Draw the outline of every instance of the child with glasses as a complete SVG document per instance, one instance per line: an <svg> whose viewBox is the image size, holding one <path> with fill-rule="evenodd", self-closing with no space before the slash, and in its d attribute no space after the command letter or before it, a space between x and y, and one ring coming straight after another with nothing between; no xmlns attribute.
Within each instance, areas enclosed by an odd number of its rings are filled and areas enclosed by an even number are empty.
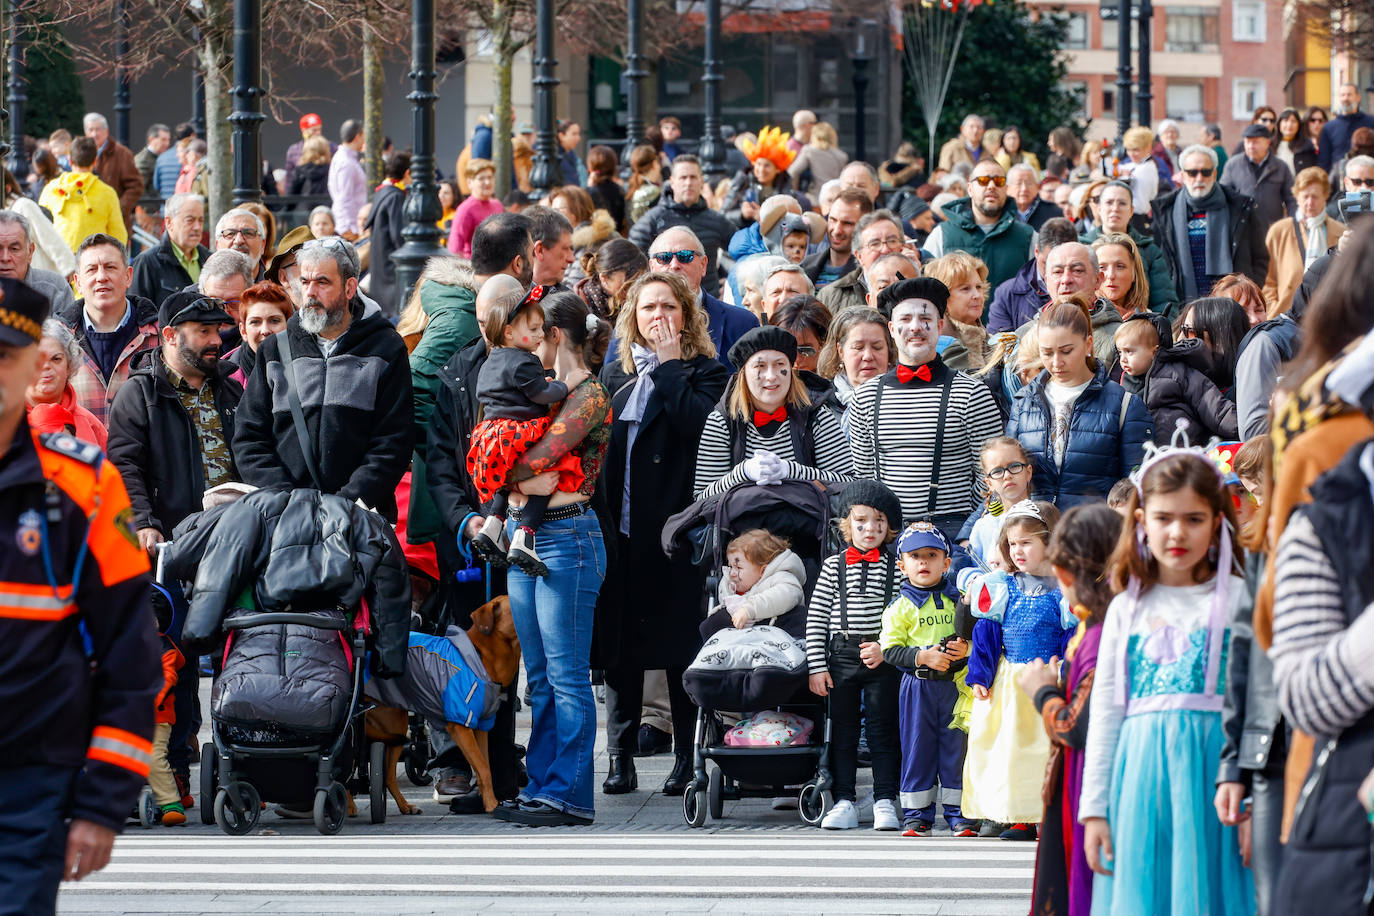
<svg viewBox="0 0 1374 916"><path fill-rule="evenodd" d="M997 544L1006 511L1030 497L1033 469L1030 456L1017 439L1004 436L988 439L980 452L980 463L988 489L986 500L987 511L974 523L969 540L969 550L980 563L989 570L1011 571L1003 562Z"/></svg>

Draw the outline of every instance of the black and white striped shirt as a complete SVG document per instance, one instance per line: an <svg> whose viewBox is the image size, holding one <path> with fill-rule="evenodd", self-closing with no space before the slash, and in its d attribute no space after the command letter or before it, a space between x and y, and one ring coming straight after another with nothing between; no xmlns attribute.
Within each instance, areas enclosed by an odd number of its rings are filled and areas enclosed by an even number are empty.
<svg viewBox="0 0 1374 916"><path fill-rule="evenodd" d="M828 671L825 650L830 634L842 630L839 591L841 580L847 596L846 614L849 633L878 639L882 625L882 616L888 602L898 597L901 577L900 569L885 549L878 562L861 562L846 566L843 553L832 555L823 562L809 605L806 630L806 646L809 671L812 675Z"/></svg>
<svg viewBox="0 0 1374 916"><path fill-rule="evenodd" d="M830 482L844 482L853 479L853 466L849 444L837 414L822 406L811 413L814 467L797 461L792 442L791 419L769 425L775 427L766 435L751 423L744 424L744 458L748 459L761 450L771 451L787 462L789 478ZM733 462L731 424L717 409L707 416L698 449L693 490L694 500L711 497L747 480L742 465Z"/></svg>
<svg viewBox="0 0 1374 916"><path fill-rule="evenodd" d="M1273 642L1270 650L1280 707L1294 727L1318 736L1336 736L1374 708L1374 669L1368 662L1374 655L1374 614L1367 610L1352 624L1348 624L1339 579L1309 518L1299 513L1286 527L1278 545L1274 601Z"/></svg>
<svg viewBox="0 0 1374 916"><path fill-rule="evenodd" d="M856 478L877 480L891 488L900 499L905 521L932 515L968 514L976 508L983 482L978 456L985 440L1004 434L1004 424L993 397L984 384L962 372L949 369L938 358L930 363L931 381L912 380L906 384L898 383L895 370L862 385L855 393L849 406L847 419ZM934 507L930 503L933 464L943 391L946 380L951 384ZM883 386L877 430L874 426L874 412L879 386Z"/></svg>

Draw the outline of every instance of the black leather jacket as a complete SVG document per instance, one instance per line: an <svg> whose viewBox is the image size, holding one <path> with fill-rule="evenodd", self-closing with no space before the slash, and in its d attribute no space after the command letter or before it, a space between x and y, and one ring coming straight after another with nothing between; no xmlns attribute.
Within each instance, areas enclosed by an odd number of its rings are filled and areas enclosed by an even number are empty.
<svg viewBox="0 0 1374 916"><path fill-rule="evenodd" d="M1224 739L1216 783L1239 782L1249 785L1250 772L1260 771L1276 776L1282 773L1286 757L1287 729L1279 709L1272 664L1266 653L1253 645L1253 601L1240 604L1232 622L1222 723ZM1247 554L1245 581L1252 597L1264 570L1264 554Z"/></svg>

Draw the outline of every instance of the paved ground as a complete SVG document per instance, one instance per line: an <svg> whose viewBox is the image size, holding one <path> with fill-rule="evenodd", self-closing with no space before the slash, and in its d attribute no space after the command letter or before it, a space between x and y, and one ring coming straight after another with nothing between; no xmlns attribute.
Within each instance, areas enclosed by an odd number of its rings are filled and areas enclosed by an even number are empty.
<svg viewBox="0 0 1374 916"><path fill-rule="evenodd" d="M143 829L133 825L118 842L112 864L100 874L64 891L58 911L66 916L140 914L317 913L321 914L532 913L781 913L1024 914L1028 909L1035 845L941 837L912 839L870 830L870 805L862 804L860 830L828 833L803 825L795 811L773 811L765 799L726 803L725 818L694 830L683 823L681 800L657 794L672 762L668 755L638 761L640 791L624 796L597 796L597 822L589 827L531 830L476 816L456 816L401 776L405 797L421 806L422 814L403 818L392 805L385 825L371 825L365 798L339 837L321 837L310 822L283 820L268 810L252 835L232 838L201 824L197 807L187 827ZM596 762L598 784L607 767L601 735ZM860 795L868 791L867 772L860 771ZM526 711L518 722L523 736L530 723Z"/></svg>

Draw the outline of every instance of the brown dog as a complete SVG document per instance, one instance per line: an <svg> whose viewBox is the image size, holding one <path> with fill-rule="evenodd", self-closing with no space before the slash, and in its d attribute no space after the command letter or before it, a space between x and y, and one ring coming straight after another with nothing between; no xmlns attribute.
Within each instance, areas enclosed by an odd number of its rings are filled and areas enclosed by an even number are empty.
<svg viewBox="0 0 1374 916"><path fill-rule="evenodd" d="M466 632L482 661L489 679L498 684L509 685L515 680L520 657L520 648L507 596L500 596L476 609L472 614L472 623ZM365 714L367 739L386 743L385 774L386 786L402 814L419 814L421 809L409 804L401 794L396 775L397 764L408 740L408 709L378 705ZM477 779L485 810L490 813L497 805L491 781L487 734L453 722L445 722L445 729L464 755Z"/></svg>

